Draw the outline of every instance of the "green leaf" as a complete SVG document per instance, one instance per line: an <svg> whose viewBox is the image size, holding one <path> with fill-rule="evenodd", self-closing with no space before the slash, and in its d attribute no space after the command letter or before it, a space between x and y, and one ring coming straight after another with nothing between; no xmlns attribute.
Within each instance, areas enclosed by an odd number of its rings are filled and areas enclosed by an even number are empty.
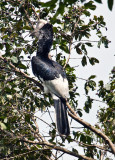
<svg viewBox="0 0 115 160"><path fill-rule="evenodd" d="M67 53L69 53L69 50L67 46L63 44L64 45L62 45L58 47Z"/></svg>
<svg viewBox="0 0 115 160"><path fill-rule="evenodd" d="M72 148L72 152L77 153L79 152L76 150L77 149Z"/></svg>
<svg viewBox="0 0 115 160"><path fill-rule="evenodd" d="M1 42L0 44L0 48L2 51L3 47L3 44Z"/></svg>
<svg viewBox="0 0 115 160"><path fill-rule="evenodd" d="M96 19L98 19L96 15L95 14L93 19L96 21L98 20Z"/></svg>
<svg viewBox="0 0 115 160"><path fill-rule="evenodd" d="M89 17L91 14L89 11L85 10L82 12L87 16Z"/></svg>
<svg viewBox="0 0 115 160"><path fill-rule="evenodd" d="M99 81L98 84L99 82L99 86L103 87L104 84L103 81Z"/></svg>
<svg viewBox="0 0 115 160"><path fill-rule="evenodd" d="M105 48L108 48L108 45L109 41L107 40L105 40L104 43Z"/></svg>
<svg viewBox="0 0 115 160"><path fill-rule="evenodd" d="M93 57L92 57L88 59L90 60L89 61L91 65L95 65L95 63L99 63L99 60Z"/></svg>
<svg viewBox="0 0 115 160"><path fill-rule="evenodd" d="M92 140L92 138L88 136L87 135L87 140L88 144L91 144Z"/></svg>
<svg viewBox="0 0 115 160"><path fill-rule="evenodd" d="M89 1L89 2L84 4L85 8L88 9L95 10L96 8L96 6L92 4L95 3L93 1Z"/></svg>
<svg viewBox="0 0 115 160"><path fill-rule="evenodd" d="M22 64L20 64L17 66L21 69L27 69L27 65L26 67L25 65L21 63Z"/></svg>
<svg viewBox="0 0 115 160"><path fill-rule="evenodd" d="M89 112L92 107L93 100L92 100L88 95L87 100L85 103L84 109L86 113L90 113Z"/></svg>
<svg viewBox="0 0 115 160"><path fill-rule="evenodd" d="M76 47L75 46L76 50L76 51L78 54L82 54L82 50L80 48Z"/></svg>
<svg viewBox="0 0 115 160"><path fill-rule="evenodd" d="M87 65L87 61L86 56L83 56L82 61L81 62L83 66Z"/></svg>
<svg viewBox="0 0 115 160"><path fill-rule="evenodd" d="M91 80L89 79L94 79L96 76L97 75L92 75L87 79Z"/></svg>
<svg viewBox="0 0 115 160"><path fill-rule="evenodd" d="M57 11L59 13L62 15L64 12L64 8L65 6L63 2L60 2L59 7Z"/></svg>
<svg viewBox="0 0 115 160"><path fill-rule="evenodd" d="M12 55L11 60L13 63L18 63L18 61L17 57L13 56Z"/></svg>
<svg viewBox="0 0 115 160"><path fill-rule="evenodd" d="M82 113L79 109L77 112L78 113L81 118L83 114Z"/></svg>
<svg viewBox="0 0 115 160"><path fill-rule="evenodd" d="M83 142L86 143L86 137L82 134L81 133L80 140L81 141Z"/></svg>
<svg viewBox="0 0 115 160"><path fill-rule="evenodd" d="M30 115L28 114L25 115L25 120L26 122L30 122Z"/></svg>
<svg viewBox="0 0 115 160"><path fill-rule="evenodd" d="M84 50L85 54L87 54L87 51L85 45L86 44L82 44L81 49Z"/></svg>
<svg viewBox="0 0 115 160"><path fill-rule="evenodd" d="M65 6L63 2L61 2L59 3L59 7L56 12L56 13L53 18L56 19L56 18L59 14L63 15L64 11L64 8Z"/></svg>
<svg viewBox="0 0 115 160"><path fill-rule="evenodd" d="M95 0L96 2L101 3L103 2L100 0Z"/></svg>
<svg viewBox="0 0 115 160"><path fill-rule="evenodd" d="M79 43L75 46L76 48L80 47L82 43L81 42Z"/></svg>
<svg viewBox="0 0 115 160"><path fill-rule="evenodd" d="M85 104L84 109L86 113L90 113L89 112L88 102L85 102Z"/></svg>
<svg viewBox="0 0 115 160"><path fill-rule="evenodd" d="M84 43L88 46L91 47L94 46L90 43Z"/></svg>
<svg viewBox="0 0 115 160"><path fill-rule="evenodd" d="M1 38L4 39L8 39L8 35L5 35Z"/></svg>
<svg viewBox="0 0 115 160"><path fill-rule="evenodd" d="M31 30L31 27L29 26L24 26L23 29L30 30Z"/></svg>
<svg viewBox="0 0 115 160"><path fill-rule="evenodd" d="M108 0L108 8L112 11L113 6L113 2L115 1L112 0Z"/></svg>

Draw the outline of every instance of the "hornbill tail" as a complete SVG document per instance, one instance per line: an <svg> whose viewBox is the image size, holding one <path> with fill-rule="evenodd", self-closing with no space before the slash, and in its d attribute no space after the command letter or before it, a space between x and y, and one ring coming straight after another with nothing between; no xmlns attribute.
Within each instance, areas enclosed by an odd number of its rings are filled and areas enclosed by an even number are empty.
<svg viewBox="0 0 115 160"><path fill-rule="evenodd" d="M56 118L56 123L57 129L59 133L59 134L63 136L63 135L68 136L70 134L70 130L68 118L67 112L66 101L65 101L61 99L57 99L55 100L54 98L54 103Z"/></svg>

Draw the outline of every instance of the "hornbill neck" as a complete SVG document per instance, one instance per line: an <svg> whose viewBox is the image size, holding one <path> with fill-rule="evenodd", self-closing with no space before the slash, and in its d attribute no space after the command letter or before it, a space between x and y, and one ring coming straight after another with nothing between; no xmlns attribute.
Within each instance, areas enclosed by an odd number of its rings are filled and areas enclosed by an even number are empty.
<svg viewBox="0 0 115 160"><path fill-rule="evenodd" d="M41 58L42 59L49 59L49 53L47 52L40 52L38 50L36 56Z"/></svg>
<svg viewBox="0 0 115 160"><path fill-rule="evenodd" d="M45 36L44 37L38 40L38 47L37 51L36 56L48 58L51 47L52 43L52 39L48 39L44 38Z"/></svg>
<svg viewBox="0 0 115 160"><path fill-rule="evenodd" d="M47 59L49 54L53 41L53 29L51 24L47 23L42 27L42 28L38 30L38 45L37 56L43 57L47 57Z"/></svg>

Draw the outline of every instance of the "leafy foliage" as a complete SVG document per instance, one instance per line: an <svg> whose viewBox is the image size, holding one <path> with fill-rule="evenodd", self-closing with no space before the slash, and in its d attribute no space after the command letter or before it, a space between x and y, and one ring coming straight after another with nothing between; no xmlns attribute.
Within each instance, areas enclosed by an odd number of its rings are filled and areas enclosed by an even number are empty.
<svg viewBox="0 0 115 160"><path fill-rule="evenodd" d="M103 81L100 81L99 84L98 96L102 98L105 103L106 101L107 107L103 108L101 108L98 115L100 123L101 121L102 123L103 121L102 126L106 129L104 130L106 135L110 136L111 140L112 138L113 143L115 143L115 132L114 134L115 128L115 118L114 120L115 114L115 91L114 93L115 89L115 67L114 67L111 72L110 82L108 84L104 85Z"/></svg>
<svg viewBox="0 0 115 160"><path fill-rule="evenodd" d="M53 103L51 97L47 95L43 95L39 84L37 88L37 83L33 78L29 78L30 70L31 66L30 62L32 55L37 51L37 39L33 39L30 35L30 32L34 30L34 25L39 17L37 14L39 13L41 18L45 19L46 16L53 25L54 35L54 40L52 49L56 54L56 61L62 65L66 69L67 77L69 82L70 96L69 102L71 106L80 117L82 117L83 112L78 103L78 96L81 96L78 92L76 82L77 78L75 74L75 67L71 67L69 60L72 53L75 52L81 59L81 64L84 68L89 62L92 66L100 61L94 57L89 57L87 47L93 47L93 42L90 41L93 30L97 36L97 47L100 47L103 43L105 48L108 48L109 41L106 36L103 35L102 28L106 30L106 25L103 16L98 17L95 15L91 20L91 9L93 12L96 8L95 2L91 1L86 2L82 0L83 5L79 4L78 0L67 0L62 2L57 0L51 0L47 2L40 2L37 0L27 0L21 1L19 0L15 1L3 0L0 4L2 10L0 16L1 21L0 26L1 37L0 42L0 97L0 159L37 159L42 159L44 160L53 158L55 159L62 156L58 154L54 155L53 149L65 153L66 141L72 148L71 152L66 150L66 153L80 158L78 159L85 159L81 154L79 157L79 147L83 147L83 153L88 160L89 157L93 158L100 159L102 149L94 144L105 145L104 152L113 152L101 137L92 132L90 128L88 128L84 125L82 129L77 130L73 130L69 137L60 137L56 131L55 123L44 120L35 114L37 110L45 114L49 113L49 109ZM104 87L103 81L99 82L98 96L108 105L106 110L102 107L98 113L98 117L104 133L114 142L114 110L114 77L114 68L112 71L113 75L108 86L110 88ZM89 90L95 91L96 84L94 80L95 75L91 75L85 82L84 87L87 98L83 110L90 115L94 99L90 98ZM44 127L46 124L45 132L40 130L36 120L43 121ZM73 143L77 144L77 147L74 147ZM100 129L100 126L96 126L98 129ZM86 22L83 17L87 18ZM95 0L100 3L102 1ZM110 8L113 6L110 3Z"/></svg>

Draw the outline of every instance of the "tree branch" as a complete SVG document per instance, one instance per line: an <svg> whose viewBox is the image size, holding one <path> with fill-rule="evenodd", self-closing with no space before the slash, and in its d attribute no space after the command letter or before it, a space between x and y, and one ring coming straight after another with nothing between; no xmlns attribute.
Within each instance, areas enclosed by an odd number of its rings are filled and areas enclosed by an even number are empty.
<svg viewBox="0 0 115 160"><path fill-rule="evenodd" d="M94 127L90 124L79 117L76 113L71 107L68 102L66 104L70 111L69 113L68 113L70 117L74 119L76 121L83 125L85 127L89 129L95 133L102 138L105 142L106 143L110 146L111 149L113 154L115 154L115 146L114 145L108 137L103 133Z"/></svg>
<svg viewBox="0 0 115 160"><path fill-rule="evenodd" d="M35 10L35 9L32 4L30 4L32 8L32 9L34 12L34 13L38 20L40 19L40 15L39 17L38 15Z"/></svg>
<svg viewBox="0 0 115 160"><path fill-rule="evenodd" d="M36 150L32 150L31 152L31 150L27 152L16 155L11 157L7 157L0 159L1 160L9 160L17 158L21 158L19 157L24 156L33 152L35 152L39 150L40 150L42 149L38 149Z"/></svg>
<svg viewBox="0 0 115 160"><path fill-rule="evenodd" d="M82 155L79 154L66 149L67 148L65 148L58 146L55 145L46 141L47 140L41 141L42 142L28 140L27 138L24 138L24 136L16 136L12 133L9 132L5 130L0 129L3 133L4 131L4 135L5 134L13 138L13 139L17 139L19 141L31 144L36 145L40 145L44 146L44 145L48 147L50 147L50 149L52 149L63 152L64 153L66 153L72 156L84 159L85 160L93 160L95 159Z"/></svg>
<svg viewBox="0 0 115 160"><path fill-rule="evenodd" d="M20 74L24 77L33 82L42 90L44 90L43 86L37 81L36 80L32 78L28 75L20 70L16 67L10 62L5 58L2 56L0 56L0 60L1 58L4 62L5 64L7 62L11 68L13 68L15 71L16 72Z"/></svg>
<svg viewBox="0 0 115 160"><path fill-rule="evenodd" d="M42 142L37 142L29 140L22 140L25 142L32 144L45 145L51 147L53 149L64 152L65 153L66 153L75 157L81 158L85 160L95 160L92 158L90 158L83 155L81 155L77 153L70 151L65 148L58 146L55 145L46 141Z"/></svg>

